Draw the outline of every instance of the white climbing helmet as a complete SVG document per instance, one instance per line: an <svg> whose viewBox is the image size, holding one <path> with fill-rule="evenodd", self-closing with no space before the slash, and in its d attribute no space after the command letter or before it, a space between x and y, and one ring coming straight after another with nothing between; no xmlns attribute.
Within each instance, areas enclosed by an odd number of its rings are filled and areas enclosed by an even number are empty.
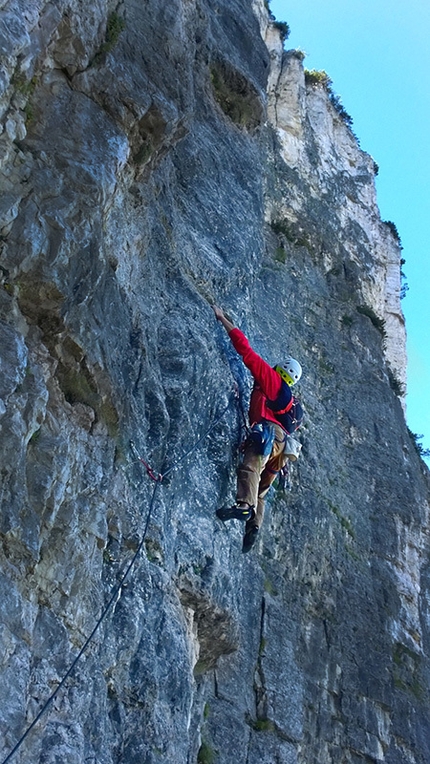
<svg viewBox="0 0 430 764"><path fill-rule="evenodd" d="M302 372L302 367L298 361L291 357L287 357L281 365L277 365L275 369L289 386L293 386L301 378Z"/></svg>

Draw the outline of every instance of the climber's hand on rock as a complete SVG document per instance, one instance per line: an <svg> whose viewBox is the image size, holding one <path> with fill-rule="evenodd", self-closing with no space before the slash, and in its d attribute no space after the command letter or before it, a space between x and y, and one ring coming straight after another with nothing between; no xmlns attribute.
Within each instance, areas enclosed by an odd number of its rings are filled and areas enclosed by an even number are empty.
<svg viewBox="0 0 430 764"><path fill-rule="evenodd" d="M234 328L234 324L225 316L223 311L219 307L214 305L212 307L214 311L216 317L222 324L225 329L229 334Z"/></svg>
<svg viewBox="0 0 430 764"><path fill-rule="evenodd" d="M218 306L214 305L212 307L216 316L217 320L222 321L224 317L224 313L223 312Z"/></svg>

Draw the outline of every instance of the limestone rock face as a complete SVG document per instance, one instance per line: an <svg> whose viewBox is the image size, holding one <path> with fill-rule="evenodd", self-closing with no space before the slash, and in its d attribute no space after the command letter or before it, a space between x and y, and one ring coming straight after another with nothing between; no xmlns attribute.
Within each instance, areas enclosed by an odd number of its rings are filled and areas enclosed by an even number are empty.
<svg viewBox="0 0 430 764"><path fill-rule="evenodd" d="M428 761L430 596L428 473L408 433L402 408L406 366L404 322L400 305L400 249L391 228L380 220L374 189L374 164L336 111L323 87L306 82L300 53L283 49L278 30L261 0L155 0L111 2L0 0L1 237L0 340L0 675L0 760L76 764L199 764L422 763ZM272 365L288 350L305 368L300 392L307 418L300 434L303 449L285 491L273 490L258 541L249 555L242 555L240 522L222 525L214 516L215 508L232 500L242 422L251 380L212 313L211 304L220 303ZM153 483L139 455L164 479Z"/></svg>

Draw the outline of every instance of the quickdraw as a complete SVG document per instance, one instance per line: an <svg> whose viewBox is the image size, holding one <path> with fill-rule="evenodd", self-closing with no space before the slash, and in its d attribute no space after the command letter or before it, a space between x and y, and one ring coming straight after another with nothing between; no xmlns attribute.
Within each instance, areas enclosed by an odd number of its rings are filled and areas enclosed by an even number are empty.
<svg viewBox="0 0 430 764"><path fill-rule="evenodd" d="M143 464L149 477L156 482L162 482L164 476L160 473L156 473L152 467L141 457L136 448L134 442L130 439L130 447L136 459Z"/></svg>

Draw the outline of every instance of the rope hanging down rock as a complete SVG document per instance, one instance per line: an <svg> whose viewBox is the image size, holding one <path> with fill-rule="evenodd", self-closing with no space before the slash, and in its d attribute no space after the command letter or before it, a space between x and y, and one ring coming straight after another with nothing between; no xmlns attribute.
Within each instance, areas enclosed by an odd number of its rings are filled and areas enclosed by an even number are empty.
<svg viewBox="0 0 430 764"><path fill-rule="evenodd" d="M108 601L101 613L93 629L55 690L46 701L27 729L6 757L0 764L7 764L19 749L27 737L53 702L73 672L76 666L88 648L101 625L118 596L138 557L144 544L157 494L159 487L166 476L174 471L191 453L195 451L201 442L207 438L210 433L222 419L230 407L230 399L227 405L197 441L181 457L162 473L156 473L144 459L138 453L133 441L130 441L130 447L136 459L144 465L149 476L155 483L151 498L142 536L138 546L132 558L119 582L114 588ZM237 391L234 395L237 399Z"/></svg>

